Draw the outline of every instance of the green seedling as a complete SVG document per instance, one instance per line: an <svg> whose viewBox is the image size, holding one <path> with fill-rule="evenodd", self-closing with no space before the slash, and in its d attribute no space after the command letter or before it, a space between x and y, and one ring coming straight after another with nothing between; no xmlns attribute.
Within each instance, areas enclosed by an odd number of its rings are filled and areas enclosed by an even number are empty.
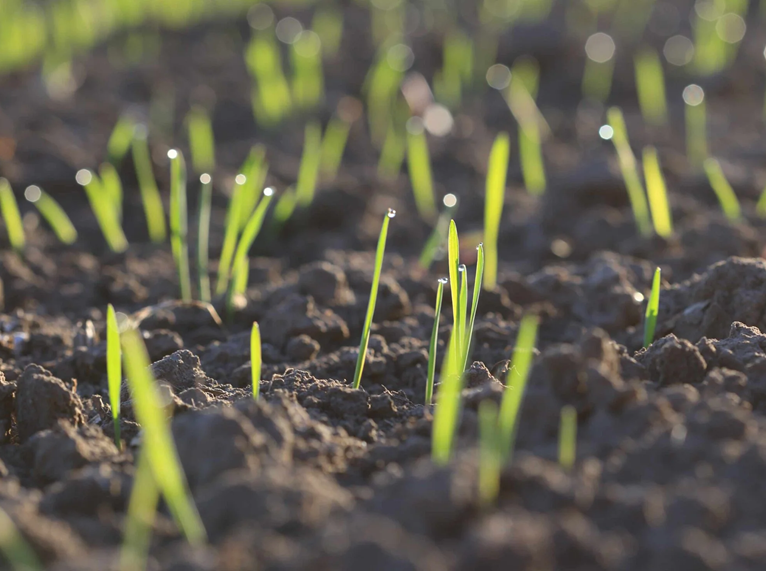
<svg viewBox="0 0 766 571"><path fill-rule="evenodd" d="M458 274L460 278L459 299L458 308L459 312L458 317L460 324L460 333L458 351L459 358L458 365L461 372L465 371L465 347L467 338L466 321L467 323L468 301L467 270L465 264L459 264L458 270Z"/></svg>
<svg viewBox="0 0 766 571"><path fill-rule="evenodd" d="M188 225L186 177L187 177L185 162L182 153L174 148L167 152L171 163L170 218L171 246L178 273L182 301L191 301L192 297L190 272L189 267L188 236Z"/></svg>
<svg viewBox="0 0 766 571"><path fill-rule="evenodd" d="M432 232L426 242L419 258L419 266L425 270L428 270L436 256L447 240L449 227L449 221L453 218L458 204L457 198L453 193L448 193L443 200L444 208L440 214L436 224Z"/></svg>
<svg viewBox="0 0 766 571"><path fill-rule="evenodd" d="M142 200L149 236L152 242L157 243L165 242L167 231L163 203L157 186L152 167L152 163L147 140L147 131L145 126L141 125L136 127L132 144L132 155Z"/></svg>
<svg viewBox="0 0 766 571"><path fill-rule="evenodd" d="M519 81L529 94L533 100L537 98L539 87L539 76L540 74L539 65L536 59L530 56L520 56L514 62L511 71L511 76L512 80Z"/></svg>
<svg viewBox="0 0 766 571"><path fill-rule="evenodd" d="M434 74L434 91L438 100L452 107L458 106L461 101L464 82L470 82L473 75L473 41L461 31L453 29L445 36L443 45L442 68Z"/></svg>
<svg viewBox="0 0 766 571"><path fill-rule="evenodd" d="M499 133L493 144L489 159L486 182L484 222L484 236L486 263L484 286L487 290L495 289L497 282L498 252L498 244L499 230L504 201L510 149L509 137L507 133Z"/></svg>
<svg viewBox="0 0 766 571"><path fill-rule="evenodd" d="M380 50L377 61L372 66L365 81L364 88L366 95L367 113L372 141L377 146L383 142L394 116L395 103L406 68L406 60L411 54L408 48L400 43L390 47L385 47Z"/></svg>
<svg viewBox="0 0 766 571"><path fill-rule="evenodd" d="M251 371L252 389L253 399L258 400L260 393L260 384L262 368L262 351L260 330L258 322L254 322L252 327L250 340L251 362Z"/></svg>
<svg viewBox="0 0 766 571"><path fill-rule="evenodd" d="M271 33L262 32L253 37L244 54L249 71L256 81L256 85L252 93L252 101L256 120L267 127L282 121L290 112L293 104L290 88L283 72L280 51L275 39Z"/></svg>
<svg viewBox="0 0 766 571"><path fill-rule="evenodd" d="M198 286L200 298L203 302L210 303L212 296L209 274L209 239L211 212L212 196L212 179L210 175L205 173L200 176L201 189L198 204L197 260Z"/></svg>
<svg viewBox="0 0 766 571"><path fill-rule="evenodd" d="M9 182L4 178L0 178L0 211L4 220L10 244L17 254L21 255L24 249L25 243L25 237L23 225L17 202Z"/></svg>
<svg viewBox="0 0 766 571"><path fill-rule="evenodd" d="M119 221L122 221L123 205L123 189L121 180L119 174L114 166L110 163L105 163L100 166L99 171L101 181L101 185L103 193L109 196L113 204L113 208Z"/></svg>
<svg viewBox="0 0 766 571"><path fill-rule="evenodd" d="M241 228L240 221L241 212L244 210L243 203L245 191L243 189L247 179L245 175L241 173L235 177L235 182L230 199L226 218L223 243L218 265L215 295L223 295L228 289L230 275L232 268L232 261L235 251L239 234Z"/></svg>
<svg viewBox="0 0 766 571"><path fill-rule="evenodd" d="M642 116L647 123L657 126L665 125L667 121L667 110L664 75L660 59L656 52L649 48L644 48L636 54L634 59L635 69L635 78L638 98Z"/></svg>
<svg viewBox="0 0 766 571"><path fill-rule="evenodd" d="M708 155L707 138L707 125L705 95L703 90L700 86L693 84L686 87L683 92L683 97L685 104L686 143L687 157L692 168L701 169Z"/></svg>
<svg viewBox="0 0 766 571"><path fill-rule="evenodd" d="M339 105L338 113L331 118L326 128L322 142L320 152L320 167L322 175L327 179L331 180L335 178L341 164L346 146L351 126L356 119L356 114L352 112L348 112L343 109L343 102ZM352 104L348 104L347 107L356 107Z"/></svg>
<svg viewBox="0 0 766 571"><path fill-rule="evenodd" d="M536 89L538 80L529 70L525 70L517 77L513 75L507 90L506 97L509 106L519 126L519 151L521 166L526 188L530 194L539 195L545 191L546 181L541 142L541 124L546 134L550 131L538 108L527 85Z"/></svg>
<svg viewBox="0 0 766 571"><path fill-rule="evenodd" d="M479 438L479 473L478 486L479 502L484 508L494 503L499 493L500 485L500 474L502 466L502 456L499 452L497 427L498 423L498 407L495 402L487 399L480 402L478 412Z"/></svg>
<svg viewBox="0 0 766 571"><path fill-rule="evenodd" d="M479 244L477 248L477 259L474 284L470 318L466 329L464 345L463 370L466 370L471 356L472 340L475 323L485 267L485 257L483 244Z"/></svg>
<svg viewBox="0 0 766 571"><path fill-rule="evenodd" d="M343 29L343 11L332 5L328 4L323 4L318 7L315 12L312 21L312 30L317 33L321 41L321 46L323 54L327 57L334 57L337 53L341 44Z"/></svg>
<svg viewBox="0 0 766 571"><path fill-rule="evenodd" d="M450 223L448 237L448 263L451 299L453 312L453 334L455 338L454 344L451 339L450 349L457 352L454 356L454 364L455 368L459 368L461 362L460 355L460 348L462 345L463 334L462 329L463 322L460 318L460 285L459 238L455 222L451 219Z"/></svg>
<svg viewBox="0 0 766 571"><path fill-rule="evenodd" d="M114 207L113 197L106 193L101 182L95 174L88 170L82 169L76 174L76 180L85 190L90 204L101 230L110 249L114 252L124 252L128 247L128 243Z"/></svg>
<svg viewBox="0 0 766 571"><path fill-rule="evenodd" d="M136 571L142 569L146 569L152 530L160 497L160 489L153 475L146 446L139 451L131 493L126 514L124 539L120 550L119 571Z"/></svg>
<svg viewBox="0 0 766 571"><path fill-rule="evenodd" d="M660 293L661 270L658 266L655 271L652 283L652 287L646 309L644 327L644 347L648 347L654 341L657 318L658 317Z"/></svg>
<svg viewBox="0 0 766 571"><path fill-rule="evenodd" d="M453 327L446 353L443 361L440 377L441 381L434 413L432 432L432 461L438 465L446 465L451 458L455 436L459 422L461 412L462 400L463 376L458 364L459 352L458 329Z"/></svg>
<svg viewBox="0 0 766 571"><path fill-rule="evenodd" d="M76 230L70 219L58 202L36 185L30 185L25 191L24 196L29 202L33 203L43 217L50 226L57 237L62 243L70 245L76 242L78 235Z"/></svg>
<svg viewBox="0 0 766 571"><path fill-rule="evenodd" d="M647 193L654 229L657 235L666 238L673 234L672 216L668 200L665 181L660 166L657 151L653 146L646 146L643 151L643 167Z"/></svg>
<svg viewBox="0 0 766 571"><path fill-rule="evenodd" d="M425 399L426 407L432 404L436 364L436 357L438 342L438 333L439 321L443 297L443 291L444 285L448 282L448 278L440 278L438 281L433 325L429 348L427 380Z"/></svg>
<svg viewBox="0 0 766 571"><path fill-rule="evenodd" d="M719 202L722 210L727 219L734 223L741 219L741 210L739 202L735 193L731 185L726 178L722 170L719 161L713 158L704 159L703 167L708 179L710 185L714 191Z"/></svg>
<svg viewBox="0 0 766 571"><path fill-rule="evenodd" d="M301 207L308 207L313 201L316 189L321 161L322 131L318 122L310 122L305 126L304 145L296 185L296 192L298 203Z"/></svg>
<svg viewBox="0 0 766 571"><path fill-rule="evenodd" d="M324 80L322 66L321 41L319 35L310 30L301 31L291 46L290 52L293 71L292 82L292 93L295 106L300 109L310 109L315 107L324 99Z"/></svg>
<svg viewBox="0 0 766 571"><path fill-rule="evenodd" d="M607 112L608 123L613 129L612 140L617 153L621 173L626 186L636 225L640 233L644 236L651 236L652 228L646 197L640 180L635 158L628 139L627 130L622 112L618 107L612 107Z"/></svg>
<svg viewBox="0 0 766 571"><path fill-rule="evenodd" d="M418 212L421 218L426 221L433 221L437 217L429 152L425 131L420 120L412 119L407 123L407 157L410 180Z"/></svg>
<svg viewBox="0 0 766 571"><path fill-rule="evenodd" d="M384 138L379 159L377 171L378 175L381 179L390 180L395 179L401 170L401 166L407 151L407 138L390 122Z"/></svg>
<svg viewBox="0 0 766 571"><path fill-rule="evenodd" d="M128 114L123 114L117 121L113 129L107 144L107 158L109 162L116 167L121 164L125 156L130 149L133 138L136 125L133 119Z"/></svg>
<svg viewBox="0 0 766 571"><path fill-rule="evenodd" d="M232 285L229 289L227 300L227 311L230 316L233 309L233 300L236 295L244 294L247 284L247 273L249 273L248 253L261 230L269 206L274 194L274 188L268 187L263 192L263 197L248 221L241 235L233 260L234 279Z"/></svg>
<svg viewBox="0 0 766 571"><path fill-rule="evenodd" d="M172 436L169 424L155 380L151 372L149 358L142 338L137 330L127 330L122 335L122 346L126 373L131 393L135 416L143 431L142 447L146 454L152 477L162 494L175 521L191 545L202 545L206 540L206 533L196 508L191 497Z"/></svg>
<svg viewBox="0 0 766 571"><path fill-rule="evenodd" d="M115 312L112 304L109 304L107 309L106 328L106 346L107 352L106 356L107 368L108 391L113 420L115 445L121 450L120 419L121 400L120 396L122 381L120 334Z"/></svg>
<svg viewBox="0 0 766 571"><path fill-rule="evenodd" d="M366 314L353 381L353 388L357 390L360 386L365 363L371 328L373 318L376 304L381 273L389 224L391 219L395 217L396 213L394 209L389 209L384 218L380 233L376 251L373 277L371 291Z"/></svg>
<svg viewBox="0 0 766 571"><path fill-rule="evenodd" d="M290 219L295 210L297 203L297 198L294 187L288 187L280 197L275 206L274 211L274 220L277 225L280 226Z"/></svg>
<svg viewBox="0 0 766 571"><path fill-rule="evenodd" d="M34 551L21 534L12 520L5 510L0 508L0 550L10 566L11 571L42 571L44 568Z"/></svg>
<svg viewBox="0 0 766 571"><path fill-rule="evenodd" d="M582 82L582 93L584 97L602 103L606 102L612 89L612 83L615 61L615 45L613 39L605 33L597 32L589 37L585 47L587 57Z"/></svg>
<svg viewBox="0 0 766 571"><path fill-rule="evenodd" d="M506 380L506 386L501 401L498 425L498 435L499 449L502 456L506 461L511 459L514 446L519 414L533 358L538 325L538 317L531 315L526 315L521 321L511 363Z"/></svg>
<svg viewBox="0 0 766 571"><path fill-rule="evenodd" d="M265 146L260 144L253 146L248 156L242 165L239 171L244 177L244 182L236 184L234 191L241 194L239 205L240 213L238 231L239 233L244 228L258 203L260 199L269 168L266 159L266 150Z"/></svg>
<svg viewBox="0 0 766 571"><path fill-rule="evenodd" d="M188 138L191 155L192 166L195 173L201 174L207 172L212 172L215 168L215 154L214 135L211 120L206 110L199 106L195 106L189 112L186 118L186 123L188 131Z"/></svg>
<svg viewBox="0 0 766 571"><path fill-rule="evenodd" d="M577 411L572 405L566 405L561 409L559 436L559 463L562 468L569 471L573 468L576 458L577 422Z"/></svg>

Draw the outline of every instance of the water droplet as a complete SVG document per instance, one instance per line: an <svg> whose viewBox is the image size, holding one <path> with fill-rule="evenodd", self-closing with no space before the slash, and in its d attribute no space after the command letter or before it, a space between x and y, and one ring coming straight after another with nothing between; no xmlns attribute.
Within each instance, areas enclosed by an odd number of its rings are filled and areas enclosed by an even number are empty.
<svg viewBox="0 0 766 571"><path fill-rule="evenodd" d="M26 200L33 203L38 201L41 197L42 193L41 188L35 185L31 185L26 188L24 194Z"/></svg>
<svg viewBox="0 0 766 571"><path fill-rule="evenodd" d="M274 188L272 187L266 187L263 191L264 196L268 196L267 197L273 196L274 192Z"/></svg>
<svg viewBox="0 0 766 571"><path fill-rule="evenodd" d="M598 133L601 138L605 140L611 140L614 134L613 128L609 125L602 125L599 129Z"/></svg>
<svg viewBox="0 0 766 571"><path fill-rule="evenodd" d="M235 183L239 185L243 185L245 184L247 180L246 176L242 174L238 174L235 178Z"/></svg>
<svg viewBox="0 0 766 571"><path fill-rule="evenodd" d="M442 277L438 279L438 282L442 284L447 284L448 282L448 278L444 277Z"/></svg>
<svg viewBox="0 0 766 571"><path fill-rule="evenodd" d="M467 269L465 264L460 264L458 268L458 271L461 272L465 272Z"/></svg>
<svg viewBox="0 0 766 571"><path fill-rule="evenodd" d="M200 177L200 182L203 184L208 184L210 183L212 179L210 175L206 173L203 173Z"/></svg>
<svg viewBox="0 0 766 571"><path fill-rule="evenodd" d="M92 181L92 172L86 169L80 169L76 174L76 179L77 183L84 186L88 184Z"/></svg>
<svg viewBox="0 0 766 571"><path fill-rule="evenodd" d="M444 196L443 201L444 206L448 208L450 208L454 207L457 203L457 198L454 194L450 193L448 193L448 194Z"/></svg>
<svg viewBox="0 0 766 571"><path fill-rule="evenodd" d="M387 214L388 217L390 218L394 218L396 215L396 210L389 208Z"/></svg>
<svg viewBox="0 0 766 571"><path fill-rule="evenodd" d="M704 100L704 90L699 85L695 84L690 84L684 88L683 93L683 98L686 104L692 106L697 106L701 104Z"/></svg>
<svg viewBox="0 0 766 571"><path fill-rule="evenodd" d="M170 149L167 154L168 158L169 158L172 160L177 158L178 156L178 151L175 149Z"/></svg>
<svg viewBox="0 0 766 571"><path fill-rule="evenodd" d="M588 58L597 63L605 63L613 58L615 51L615 43L611 36L602 32L597 32L589 37L586 42L585 47L586 54Z"/></svg>
<svg viewBox="0 0 766 571"><path fill-rule="evenodd" d="M484 246L483 243L484 242L480 242L477 247L477 251L482 250Z"/></svg>

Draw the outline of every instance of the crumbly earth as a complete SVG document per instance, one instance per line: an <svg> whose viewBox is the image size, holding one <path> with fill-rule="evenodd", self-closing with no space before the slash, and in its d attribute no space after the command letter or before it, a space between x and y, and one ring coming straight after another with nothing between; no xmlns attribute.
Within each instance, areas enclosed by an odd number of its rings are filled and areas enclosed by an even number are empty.
<svg viewBox="0 0 766 571"><path fill-rule="evenodd" d="M77 168L98 166L113 120L128 104L145 113L159 79L176 89L179 108L216 96L215 129L220 163L213 216L212 259L217 258L226 203L223 190L255 140L267 144L271 183L280 190L295 180L301 148L302 122L269 132L253 125L245 64L226 49L245 32L241 22L164 34L161 57L119 70L109 63L107 46L77 60L80 87L72 100L50 101L33 72L0 79L0 133L15 140L15 154L0 158L0 171L18 190L36 182L62 201L81 233L77 245L62 247L28 205L22 205L30 239L23 259L11 251L1 228L0 275L4 313L0 314L0 502L49 569L60 571L116 569L141 435L126 385L121 393L123 450L116 449L106 384L104 309L111 302L141 329L157 376L172 404L172 429L180 459L210 542L193 549L182 539L163 505L154 524L149 569L162 571L331 570L711 571L764 569L766 549L766 281L763 223L754 210L760 190L762 144L752 137L762 103L751 83L751 69L762 63L762 33L749 31L734 69L707 82L711 152L721 157L744 207L741 222L726 221L704 179L689 169L683 155L681 88L690 78L668 73L672 127L653 131L642 128L635 103L629 54L618 54L612 102L624 106L633 144L657 143L666 171L676 231L670 239L638 237L610 144L595 135L603 110L580 103L581 45L565 33L559 9L548 24L522 28L500 43L498 61L509 64L519 55L534 55L542 65L540 105L555 134L545 147L550 187L540 199L524 192L517 155L512 160L501 233L499 286L482 294L455 458L446 468L429 460L433 408L424 404L428 344L438 277L447 273L443 259L425 272L416 259L431 227L418 220L406 175L381 183L375 175L377 156L362 121L355 124L339 179L321 184L314 203L281 228L267 226L252 252L249 289L233 319L221 321L222 304L180 303L169 246L148 244L130 159L121 168L126 188L125 222L131 248L123 255L108 254L81 191L72 184ZM498 93L469 93L449 138L431 140L437 193L456 193L461 201L456 217L468 265L481 228L486 157L496 129L516 129ZM477 408L482 399L500 400L520 317L530 311L541 316L538 349L521 412L516 454L503 471L497 505L481 508L477 498ZM342 94L358 94L372 56L366 12L350 2L342 51L327 68L327 118ZM373 250L383 212L395 207L362 388L350 389L372 277ZM560 409L568 403L578 411L577 462L571 473L556 464ZM656 342L642 349L642 318L654 268L664 269ZM249 327L255 319L261 324L264 362L259 402L250 397ZM416 70L430 74L438 64L440 44L426 34L415 38ZM184 140L180 111L173 133L155 136L158 179L166 187L165 149ZM452 322L448 291L438 339L442 355ZM666 37L649 29L646 40L661 49ZM198 190L190 184L191 211Z"/></svg>

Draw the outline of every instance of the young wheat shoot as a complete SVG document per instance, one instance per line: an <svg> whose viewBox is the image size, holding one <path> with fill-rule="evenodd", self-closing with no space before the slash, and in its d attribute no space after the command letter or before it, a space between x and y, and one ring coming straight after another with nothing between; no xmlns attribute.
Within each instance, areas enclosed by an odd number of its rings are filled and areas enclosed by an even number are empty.
<svg viewBox="0 0 766 571"><path fill-rule="evenodd" d="M435 203L430 159L427 140L422 121L418 118L411 118L407 124L407 157L410 180L417 210L421 218L426 221L433 221L436 217L437 212Z"/></svg>
<svg viewBox="0 0 766 571"><path fill-rule="evenodd" d="M705 95L704 91L699 85L690 84L683 91L683 98L685 106L686 147L688 160L693 169L699 169L704 166L704 162L708 155L707 140L707 125Z"/></svg>
<svg viewBox="0 0 766 571"><path fill-rule="evenodd" d="M438 331L443 295L444 285L448 282L448 278L440 278L438 281L433 324L429 347L427 382L425 396L425 403L427 407L432 404L436 364L436 358L438 342Z"/></svg>
<svg viewBox="0 0 766 571"><path fill-rule="evenodd" d="M572 405L567 405L562 408L560 418L559 443L559 463L561 467L568 471L573 468L576 458L577 420L577 411Z"/></svg>
<svg viewBox="0 0 766 571"><path fill-rule="evenodd" d="M107 309L106 328L106 355L108 390L109 398L112 414L114 433L114 442L118 449L122 448L121 444L120 423L121 400L120 396L122 383L122 371L121 367L122 353L120 343L120 334L115 312L112 304L109 304Z"/></svg>
<svg viewBox="0 0 766 571"><path fill-rule="evenodd" d="M160 243L165 241L167 234L167 229L163 204L154 176L147 138L147 128L140 124L135 130L132 145L132 155L135 168L150 240L155 243Z"/></svg>
<svg viewBox="0 0 766 571"><path fill-rule="evenodd" d="M198 210L197 255L198 290L199 289L200 300L207 303L211 302L212 296L209 273L209 237L211 213L212 193L212 179L209 174L205 173L200 176L201 189Z"/></svg>
<svg viewBox="0 0 766 571"><path fill-rule="evenodd" d="M396 211L390 208L384 218L379 237L376 251L373 277L371 291L366 314L353 381L353 388L357 390L360 386L365 363L370 334L370 330L374 314L377 298L389 224L391 219L395 217Z"/></svg>
<svg viewBox="0 0 766 571"><path fill-rule="evenodd" d="M34 184L26 188L24 195L27 200L35 205L35 206L61 242L65 244L70 245L76 242L78 235L77 231L66 213L56 200L44 191Z"/></svg>
<svg viewBox="0 0 766 571"><path fill-rule="evenodd" d="M473 333L478 307L482 284L485 265L484 245L480 243L477 248L477 259L472 302L470 318L467 327L465 337L464 347L463 370L467 369L471 354Z"/></svg>
<svg viewBox="0 0 766 571"><path fill-rule="evenodd" d="M484 286L487 290L495 289L497 282L498 250L499 230L503 207L510 150L510 141L507 133L499 133L495 139L490 154L487 174L485 196L484 227L484 238L486 262Z"/></svg>
<svg viewBox="0 0 766 571"><path fill-rule="evenodd" d="M308 207L313 201L316 189L319 171L321 164L321 154L322 132L319 123L315 122L309 122L305 128L304 145L296 185L296 192L298 200L298 204L303 207Z"/></svg>
<svg viewBox="0 0 766 571"><path fill-rule="evenodd" d="M251 363L251 372L252 392L254 400L258 400L260 393L260 384L262 369L262 351L260 330L258 322L254 322L252 326L250 341Z"/></svg>
<svg viewBox="0 0 766 571"><path fill-rule="evenodd" d="M661 276L661 270L658 266L655 271L653 278L651 292L647 304L644 323L644 347L651 345L654 340L659 307Z"/></svg>
<svg viewBox="0 0 766 571"><path fill-rule="evenodd" d="M741 219L741 209L736 195L731 185L726 178L718 161L713 158L704 159L703 166L710 185L714 191L719 202L722 210L727 219L734 223Z"/></svg>
<svg viewBox="0 0 766 571"><path fill-rule="evenodd" d="M123 543L120 550L119 571L137 571L141 569L146 569L152 530L160 497L160 490L152 472L146 446L139 449L132 489L127 510Z"/></svg>
<svg viewBox="0 0 766 571"><path fill-rule="evenodd" d="M672 217L667 195L667 190L660 166L657 151L653 146L646 146L643 151L643 165L645 182L654 231L660 236L666 238L673 234Z"/></svg>
<svg viewBox="0 0 766 571"><path fill-rule="evenodd" d="M479 436L479 468L478 491L480 504L485 507L493 504L499 494L500 482L500 473L502 465L502 456L499 452L498 439L498 407L493 400L485 399L480 402L478 412Z"/></svg>
<svg viewBox="0 0 766 571"><path fill-rule="evenodd" d="M103 186L95 174L88 170L82 169L76 174L76 181L84 187L90 204L106 242L112 251L120 253L128 249L128 243L114 208L113 198L104 193Z"/></svg>
<svg viewBox="0 0 766 571"><path fill-rule="evenodd" d="M21 255L25 245L25 237L23 225L17 202L9 182L4 178L0 178L0 211L4 220L10 244L16 253Z"/></svg>
<svg viewBox="0 0 766 571"><path fill-rule="evenodd" d="M189 267L188 237L188 221L186 179L187 175L185 162L182 154L177 149L172 149L167 153L171 163L170 214L171 246L178 273L182 301L191 301L192 297L190 272Z"/></svg>
<svg viewBox="0 0 766 571"><path fill-rule="evenodd" d="M199 106L195 106L189 112L186 118L189 146L191 154L191 162L195 173L199 173L212 172L215 168L215 152L214 135L211 120L206 110Z"/></svg>

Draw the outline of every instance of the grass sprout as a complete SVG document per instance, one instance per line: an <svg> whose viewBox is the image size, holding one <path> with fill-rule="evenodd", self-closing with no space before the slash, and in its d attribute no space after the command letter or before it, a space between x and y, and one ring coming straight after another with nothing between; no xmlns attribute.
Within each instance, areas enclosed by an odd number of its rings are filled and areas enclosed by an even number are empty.
<svg viewBox="0 0 766 571"><path fill-rule="evenodd" d="M442 365L440 376L440 385L434 415L432 430L432 461L438 465L446 465L451 458L454 440L460 416L462 401L463 376L458 364L459 354L458 330L453 326L448 346Z"/></svg>
<svg viewBox="0 0 766 571"><path fill-rule="evenodd" d="M470 318L465 332L463 366L463 371L467 368L471 355L473 331L474 329L485 268L485 257L483 244L479 244L477 248L477 259Z"/></svg>
<svg viewBox="0 0 766 571"><path fill-rule="evenodd" d="M344 97L338 105L336 113L327 124L321 146L320 157L320 166L322 175L328 179L334 179L341 164L352 124L361 116L361 106L358 101L350 97Z"/></svg>
<svg viewBox="0 0 766 571"><path fill-rule="evenodd" d="M119 571L134 571L146 568L152 530L160 497L160 489L153 475L146 447L142 447L139 451L131 493L128 505L125 523L125 532L119 560Z"/></svg>
<svg viewBox="0 0 766 571"><path fill-rule="evenodd" d="M708 179L710 185L714 191L719 202L722 210L727 219L734 223L741 219L741 210L739 202L735 193L731 185L726 178L718 160L712 158L704 159L703 167Z"/></svg>
<svg viewBox="0 0 766 571"><path fill-rule="evenodd" d="M484 238L486 262L484 281L484 287L489 290L494 289L497 283L498 251L498 244L499 230L504 201L510 149L510 141L507 133L499 133L495 139L490 154L487 174L485 196L484 229Z"/></svg>
<svg viewBox="0 0 766 571"><path fill-rule="evenodd" d="M113 208L119 221L122 221L123 201L123 189L121 180L117 169L110 163L104 163L99 167L99 171L101 182L102 192L111 198L113 204Z"/></svg>
<svg viewBox="0 0 766 571"><path fill-rule="evenodd" d="M421 268L428 270L436 256L447 240L450 219L454 216L458 204L457 197L453 194L449 193L443 198L443 203L445 207L440 214L436 224L432 232L424 245L423 249L419 258L419 264Z"/></svg>
<svg viewBox="0 0 766 571"><path fill-rule="evenodd" d="M0 508L0 550L10 566L11 571L42 571L44 568L33 549L20 533L13 521L6 511Z"/></svg>
<svg viewBox="0 0 766 571"><path fill-rule="evenodd" d="M136 125L133 119L127 113L120 116L113 129L107 144L107 153L108 161L115 166L119 166L130 149L133 138Z"/></svg>
<svg viewBox="0 0 766 571"><path fill-rule="evenodd" d="M57 237L62 243L70 245L76 242L78 234L69 217L57 201L47 193L35 185L30 185L25 191L24 196L29 202L33 203L43 217L50 226Z"/></svg>
<svg viewBox="0 0 766 571"><path fill-rule="evenodd" d="M611 107L607 113L608 122L613 130L612 140L617 152L620 169L628 194L636 225L640 233L644 236L651 235L652 227L646 198L637 167L635 158L628 139L627 130L622 112L618 107Z"/></svg>
<svg viewBox="0 0 766 571"><path fill-rule="evenodd" d="M21 255L25 245L25 237L23 225L17 202L9 181L4 178L0 178L0 211L4 220L10 244L17 254Z"/></svg>
<svg viewBox="0 0 766 571"><path fill-rule="evenodd" d="M153 171L151 158L148 145L146 127L140 124L135 130L132 145L132 155L142 200L149 236L153 243L163 243L167 236L167 229L163 204L156 182Z"/></svg>
<svg viewBox="0 0 766 571"><path fill-rule="evenodd" d="M252 390L253 399L258 400L260 393L260 384L262 368L262 351L260 330L258 322L254 322L252 327L250 340L251 362Z"/></svg>
<svg viewBox="0 0 766 571"><path fill-rule="evenodd" d="M310 122L305 126L304 145L296 185L296 194L299 206L305 207L309 206L313 201L316 189L319 171L321 164L322 130L318 122Z"/></svg>
<svg viewBox="0 0 766 571"><path fill-rule="evenodd" d="M395 178L399 173L407 151L407 138L391 122L386 130L380 155L377 170L378 176L382 179L391 180Z"/></svg>
<svg viewBox="0 0 766 571"><path fill-rule="evenodd" d="M407 123L407 158L410 180L418 213L423 220L432 221L436 219L437 213L435 202L429 150L425 130L420 120L413 118Z"/></svg>
<svg viewBox="0 0 766 571"><path fill-rule="evenodd" d="M559 435L559 463L562 468L569 471L573 468L576 458L577 422L577 412L575 408L569 404L561 408Z"/></svg>
<svg viewBox="0 0 766 571"><path fill-rule="evenodd" d="M197 260L198 288L201 301L208 303L212 300L212 296L209 273L209 239L211 212L212 196L212 178L209 174L205 173L200 176L201 189L198 204Z"/></svg>
<svg viewBox="0 0 766 571"><path fill-rule="evenodd" d="M301 31L291 45L290 54L293 71L292 80L292 93L295 106L300 109L310 109L317 106L324 97L324 80L322 66L321 39L318 34L310 30Z"/></svg>
<svg viewBox="0 0 766 571"><path fill-rule="evenodd" d="M707 138L707 118L705 98L705 94L702 88L695 84L687 86L683 92L685 108L686 146L688 162L695 169L703 168L703 164L708 155Z"/></svg>
<svg viewBox="0 0 766 571"><path fill-rule="evenodd" d="M448 278L440 278L438 281L434 315L434 320L429 347L427 381L425 397L425 403L428 407L432 404L436 364L436 358L438 342L438 332L440 316L443 298L443 293L444 285L448 282Z"/></svg>
<svg viewBox="0 0 766 571"><path fill-rule="evenodd" d="M152 476L163 496L174 519L191 545L202 545L206 540L206 533L190 494L173 439L156 381L151 372L148 353L139 333L135 330L127 330L122 335L122 346L124 357L125 369L132 395L135 416L142 428L144 436L142 446L146 453Z"/></svg>
<svg viewBox="0 0 766 571"><path fill-rule="evenodd" d="M192 301L191 280L189 266L188 237L187 190L186 186L187 178L185 161L181 152L172 148L168 153L171 165L170 212L171 246L178 273L182 301Z"/></svg>
<svg viewBox="0 0 766 571"><path fill-rule="evenodd" d="M454 366L459 368L460 358L460 348L463 335L462 330L462 322L460 318L460 300L459 295L460 291L459 254L459 238L455 222L451 219L450 223L448 237L448 263L450 287L451 298L453 313L453 334L456 338L454 343L450 341L450 349L457 352L454 356Z"/></svg>
<svg viewBox="0 0 766 571"><path fill-rule="evenodd" d="M252 93L252 102L256 120L267 127L279 122L289 114L293 105L292 97L289 85L283 71L280 50L272 33L259 33L253 37L245 52L245 58L249 71L256 81L256 85Z"/></svg>
<svg viewBox="0 0 766 571"><path fill-rule="evenodd" d="M235 185L235 191L241 193L239 224L238 231L241 231L245 226L260 199L264 185L268 172L268 164L266 160L266 150L265 146L261 144L254 145L239 171L244 177L244 183Z"/></svg>
<svg viewBox="0 0 766 571"><path fill-rule="evenodd" d="M486 399L479 403L478 415L479 435L479 468L478 491L480 504L485 507L494 503L499 493L500 485L500 475L503 459L499 452L497 427L498 423L498 407L494 401Z"/></svg>
<svg viewBox="0 0 766 571"><path fill-rule="evenodd" d="M88 170L82 169L76 175L77 182L84 187L90 204L101 230L110 249L115 252L124 252L128 247L128 243L114 207L113 197L105 193L101 182L95 174Z"/></svg>
<svg viewBox="0 0 766 571"><path fill-rule="evenodd" d="M648 124L659 126L667 124L667 108L664 75L660 59L656 52L649 48L642 48L635 56L634 60L636 85L639 104L643 118Z"/></svg>
<svg viewBox="0 0 766 571"><path fill-rule="evenodd" d="M120 413L121 403L120 396L122 381L120 334L115 312L114 307L110 303L107 308L106 329L106 356L108 387L109 398L112 414L114 430L114 441L118 449L122 448L121 444L120 427Z"/></svg>
<svg viewBox="0 0 766 571"><path fill-rule="evenodd" d="M498 439L501 455L505 460L509 460L512 456L520 409L531 367L533 358L538 326L538 317L533 315L527 315L522 318L519 328L510 368L508 372L505 389L501 401L498 425L499 434Z"/></svg>
<svg viewBox="0 0 766 571"><path fill-rule="evenodd" d="M317 33L321 41L321 46L323 54L328 57L332 57L336 55L340 47L342 38L343 28L343 12L333 5L323 4L317 8L312 19L312 30Z"/></svg>
<svg viewBox="0 0 766 571"><path fill-rule="evenodd" d="M661 270L658 266L655 271L652 282L652 287L645 314L644 329L644 347L648 347L654 341L657 318L658 317L660 293L661 274Z"/></svg>
<svg viewBox="0 0 766 571"><path fill-rule="evenodd" d="M194 106L187 115L186 120L192 167L196 173L201 174L207 172L212 172L215 168L215 154L214 135L211 120L206 110L200 106Z"/></svg>
<svg viewBox="0 0 766 571"><path fill-rule="evenodd" d="M652 146L646 146L643 151L643 165L645 182L654 231L660 236L666 238L673 234L672 216L668 200L666 184L662 173L656 148Z"/></svg>
<svg viewBox="0 0 766 571"><path fill-rule="evenodd" d="M369 340L371 327L375 309L387 237L390 220L395 217L396 213L394 209L389 209L384 218L379 237L376 251L373 277L371 291L366 314L353 381L353 388L356 389L360 388Z"/></svg>
<svg viewBox="0 0 766 571"><path fill-rule="evenodd" d="M522 172L527 190L530 194L539 195L545 191L546 181L541 143L541 126L542 124L547 135L549 129L524 81L518 78L512 78L507 91L507 100L510 108L519 126L519 150ZM535 81L528 77L527 81Z"/></svg>
<svg viewBox="0 0 766 571"><path fill-rule="evenodd" d="M294 187L288 187L282 194L275 205L274 212L274 219L277 225L281 225L290 219L295 210L297 203L297 199Z"/></svg>

